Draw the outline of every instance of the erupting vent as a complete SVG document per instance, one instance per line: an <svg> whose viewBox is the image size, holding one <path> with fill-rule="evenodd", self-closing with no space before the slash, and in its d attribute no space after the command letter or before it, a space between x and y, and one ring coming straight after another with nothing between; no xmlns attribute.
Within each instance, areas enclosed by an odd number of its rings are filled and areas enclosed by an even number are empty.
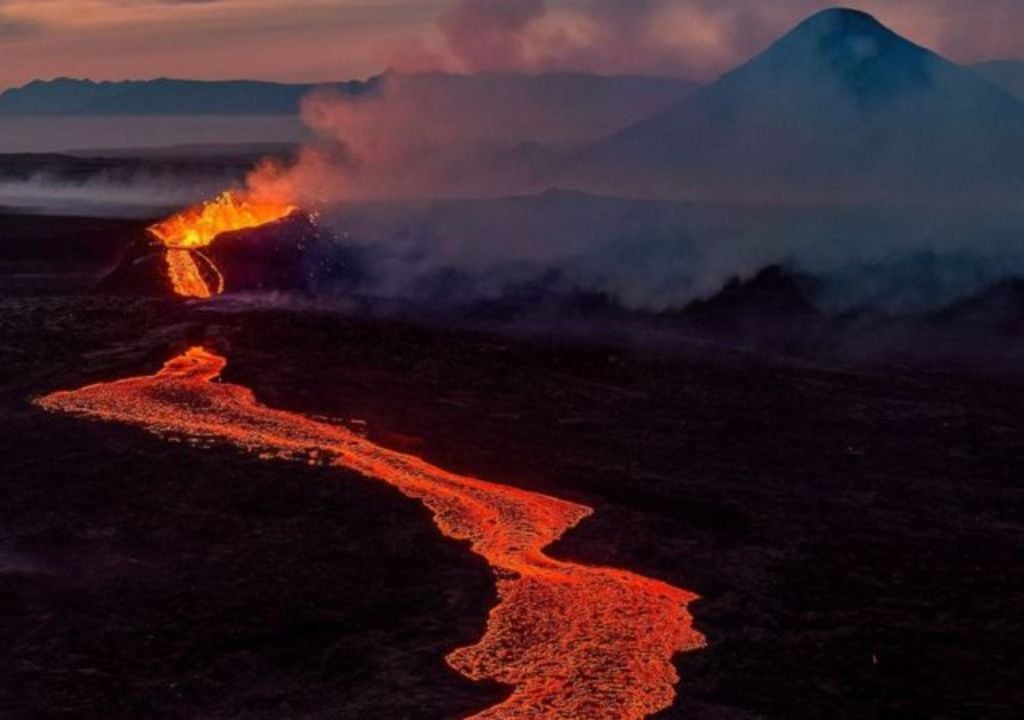
<svg viewBox="0 0 1024 720"><path fill-rule="evenodd" d="M215 199L187 209L149 228L149 232L167 248L165 255L169 279L176 293L184 297L207 298L224 292L223 277L215 264L199 250L209 246L223 233L259 227L286 218L298 209L293 205L272 201L256 199L250 196L227 191Z"/></svg>

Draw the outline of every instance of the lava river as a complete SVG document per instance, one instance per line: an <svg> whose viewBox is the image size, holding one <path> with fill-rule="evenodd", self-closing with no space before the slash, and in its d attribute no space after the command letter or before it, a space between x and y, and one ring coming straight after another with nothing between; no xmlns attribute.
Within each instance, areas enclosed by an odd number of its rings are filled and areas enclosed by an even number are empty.
<svg viewBox="0 0 1024 720"><path fill-rule="evenodd" d="M450 666L471 679L491 679L513 687L506 700L473 716L483 720L530 719L632 720L646 717L672 704L678 677L671 660L676 653L701 647L705 639L693 628L687 606L697 596L684 590L622 570L582 565L548 557L543 549L592 512L587 506L447 472L418 458L383 448L343 428L261 405L249 389L217 381L227 360L197 346L166 363L158 374L54 393L36 401L48 410L137 425L166 437L183 437L229 443L262 456L347 468L390 484L409 497L422 501L433 513L435 523L446 536L465 541L490 564L496 577L499 599L489 616L486 632L478 644L453 650L447 658Z"/></svg>

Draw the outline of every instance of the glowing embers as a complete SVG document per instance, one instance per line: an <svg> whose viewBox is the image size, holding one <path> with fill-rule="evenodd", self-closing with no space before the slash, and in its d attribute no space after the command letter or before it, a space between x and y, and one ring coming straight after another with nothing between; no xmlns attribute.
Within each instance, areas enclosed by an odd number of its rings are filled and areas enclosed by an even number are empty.
<svg viewBox="0 0 1024 720"><path fill-rule="evenodd" d="M703 637L693 629L687 605L696 598L692 593L625 571L580 565L550 558L542 550L593 511L584 506L444 471L416 457L384 449L345 429L263 406L245 387L216 382L227 360L197 347L168 362L158 374L56 393L36 401L46 409L139 425L153 432L227 442L265 457L309 461L312 456L386 482L432 509L437 527L448 537L469 541L474 552L487 559L498 579L499 602L490 615L485 635L478 644L453 651L448 659L452 667L470 678L495 680L514 686L511 695L503 702L473 717L488 720L533 719L640 720L672 704L677 675L671 661L674 654L703 646Z"/></svg>
<svg viewBox="0 0 1024 720"><path fill-rule="evenodd" d="M283 219L298 209L289 204L257 199L228 191L213 200L187 209L149 228L149 232L163 243L167 249L165 254L169 278L175 293L184 297L207 298L222 293L224 289L223 277L211 260L197 251L208 246L222 233L259 227ZM206 273L201 271L200 266L206 268Z"/></svg>

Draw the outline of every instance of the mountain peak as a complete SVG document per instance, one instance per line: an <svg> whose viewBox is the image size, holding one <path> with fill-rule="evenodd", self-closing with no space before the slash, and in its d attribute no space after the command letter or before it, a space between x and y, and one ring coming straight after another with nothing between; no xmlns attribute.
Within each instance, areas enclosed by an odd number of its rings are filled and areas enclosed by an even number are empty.
<svg viewBox="0 0 1024 720"><path fill-rule="evenodd" d="M828 59L833 64L851 66L869 63L882 59L893 59L894 55L906 57L923 54L927 52L889 29L872 16L862 11L840 8L822 11L808 18L777 42L767 54L806 60L807 55Z"/></svg>
<svg viewBox="0 0 1024 720"><path fill-rule="evenodd" d="M816 87L818 93L839 93L868 106L884 104L891 98L930 87L934 70L944 62L932 53L897 34L867 13L845 8L835 8L820 12L806 19L760 55L723 78L727 83L744 82L763 87L782 84L782 92L810 98L808 91ZM829 96L818 94L814 102L827 100Z"/></svg>
<svg viewBox="0 0 1024 720"><path fill-rule="evenodd" d="M800 28L809 29L818 28L833 29L838 28L848 32L853 31L889 31L875 17L863 11L850 8L838 7L823 10L810 16L797 26L798 31Z"/></svg>

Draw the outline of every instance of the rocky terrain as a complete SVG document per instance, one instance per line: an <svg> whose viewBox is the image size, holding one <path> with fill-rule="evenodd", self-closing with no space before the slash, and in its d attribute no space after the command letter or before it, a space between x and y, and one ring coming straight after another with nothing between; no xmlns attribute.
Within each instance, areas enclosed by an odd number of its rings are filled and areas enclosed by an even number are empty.
<svg viewBox="0 0 1024 720"><path fill-rule="evenodd" d="M184 304L168 298L108 297L84 293L119 254L116 231L108 248L57 268L46 258L65 257L75 221L21 220L10 236L42 238L50 253L35 252L32 287L9 279L26 269L7 251L0 311L0 635L0 715L6 718L459 718L491 704L506 690L470 684L444 665L445 652L478 638L495 596L485 563L435 531L425 510L381 484L332 471L259 461L227 449L165 443L134 429L47 415L28 402L46 391L155 371L164 360L191 344L204 343L229 357L226 379L251 387L267 405L335 419L389 447L419 454L439 466L591 505L597 512L558 544L553 554L637 571L701 594L692 611L710 647L679 657L679 702L661 718L715 719L778 718L1012 718L1023 702L1017 670L1024 568L1024 386L1016 375L897 366L846 367L680 339L669 352L639 345L541 341L323 312Z"/></svg>

